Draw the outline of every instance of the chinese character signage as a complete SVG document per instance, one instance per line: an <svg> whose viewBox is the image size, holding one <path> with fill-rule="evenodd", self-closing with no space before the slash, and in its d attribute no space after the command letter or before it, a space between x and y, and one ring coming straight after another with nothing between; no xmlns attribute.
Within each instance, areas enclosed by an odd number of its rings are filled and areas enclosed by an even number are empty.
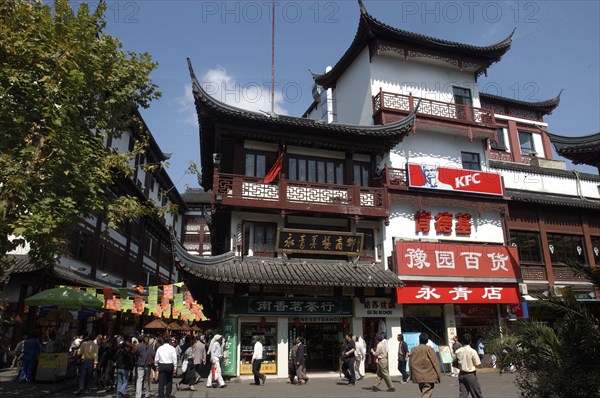
<svg viewBox="0 0 600 398"><path fill-rule="evenodd" d="M331 231L308 230L292 229L283 228L277 230L277 236L276 247L278 252L291 253L318 254L325 254L355 256L361 253L364 239L364 234L358 233Z"/></svg>
<svg viewBox="0 0 600 398"><path fill-rule="evenodd" d="M397 306L390 298L365 298L361 299L355 298L354 302L355 306L355 317L403 317L401 306Z"/></svg>
<svg viewBox="0 0 600 398"><path fill-rule="evenodd" d="M404 304L515 304L520 303L518 285L497 285L463 282L458 282L454 284L446 283L408 283L404 288L397 288L397 303Z"/></svg>
<svg viewBox="0 0 600 398"><path fill-rule="evenodd" d="M504 278L515 279L519 276L517 248L495 245L485 245L442 243L431 243L412 241L398 241L396 245L396 256L398 263L398 275L441 276L469 277Z"/></svg>
<svg viewBox="0 0 600 398"><path fill-rule="evenodd" d="M424 235L430 234L432 218L434 220L435 234L451 234L454 226L455 235L471 235L471 229L472 225L471 221L472 217L469 213L458 213L455 217L456 221L454 221L453 214L446 212L441 212L432 217L432 213L424 210L420 210L415 213L415 232L417 235L420 231Z"/></svg>
<svg viewBox="0 0 600 398"><path fill-rule="evenodd" d="M493 195L503 195L503 185L499 174L473 170L441 167L423 164L407 164L408 187L473 193Z"/></svg>
<svg viewBox="0 0 600 398"><path fill-rule="evenodd" d="M223 375L232 376L237 376L237 318L229 317L223 318L223 331L224 343L223 352L225 360L225 363L222 369Z"/></svg>
<svg viewBox="0 0 600 398"><path fill-rule="evenodd" d="M319 315L352 316L352 301L349 299L342 299L332 298L328 299L320 298L292 298L280 297L274 298L252 297L227 297L225 304L225 310L228 315L242 314L246 315Z"/></svg>

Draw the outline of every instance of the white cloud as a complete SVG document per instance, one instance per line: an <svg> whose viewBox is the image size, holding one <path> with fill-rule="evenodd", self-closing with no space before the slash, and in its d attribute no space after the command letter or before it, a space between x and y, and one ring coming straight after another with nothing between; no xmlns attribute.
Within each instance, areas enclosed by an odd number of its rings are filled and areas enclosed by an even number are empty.
<svg viewBox="0 0 600 398"><path fill-rule="evenodd" d="M255 112L263 111L267 112L271 110L271 96L270 83L251 82L242 84L229 74L225 68L220 65L215 68L209 69L200 81L203 88L214 98L229 105ZM192 91L192 84L185 84L183 95L175 98L174 102L177 107L177 113L181 115L180 119L184 124L198 127L198 121ZM275 91L275 113L285 115L289 113L284 107L284 99L281 91Z"/></svg>
<svg viewBox="0 0 600 398"><path fill-rule="evenodd" d="M184 85L184 93L181 97L176 97L174 101L178 108L177 113L182 115L181 119L184 124L193 126L198 127L198 120L193 97L192 91L192 87L191 83Z"/></svg>
<svg viewBox="0 0 600 398"><path fill-rule="evenodd" d="M209 69L203 77L200 82L207 93L218 100L232 106L255 112L271 110L271 96L270 83L264 82L252 82L241 83L228 73L226 69L220 65L215 68ZM288 113L284 106L284 99L281 91L275 91L275 113L280 114L287 115Z"/></svg>

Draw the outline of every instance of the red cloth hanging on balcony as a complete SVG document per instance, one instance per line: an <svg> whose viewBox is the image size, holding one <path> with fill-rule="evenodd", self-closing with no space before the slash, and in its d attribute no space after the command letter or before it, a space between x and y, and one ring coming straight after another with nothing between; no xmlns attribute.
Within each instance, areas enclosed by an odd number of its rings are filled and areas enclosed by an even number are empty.
<svg viewBox="0 0 600 398"><path fill-rule="evenodd" d="M281 170L283 166L283 160L285 152L285 146L284 149L278 158L264 178L263 182L266 184L270 183L275 180Z"/></svg>

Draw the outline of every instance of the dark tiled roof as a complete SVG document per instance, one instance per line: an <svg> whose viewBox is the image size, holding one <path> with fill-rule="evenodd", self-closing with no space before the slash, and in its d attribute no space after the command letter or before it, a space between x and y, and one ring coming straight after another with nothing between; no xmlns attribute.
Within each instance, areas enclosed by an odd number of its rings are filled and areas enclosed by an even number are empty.
<svg viewBox="0 0 600 398"><path fill-rule="evenodd" d="M210 204L212 196L212 191L204 191L204 189L194 188L189 188L181 195L183 199L188 205L195 204Z"/></svg>
<svg viewBox="0 0 600 398"><path fill-rule="evenodd" d="M586 199L575 196L558 195L531 191L513 190L507 189L505 194L515 201L549 205L561 206L599 210L600 210L600 200L596 199Z"/></svg>
<svg viewBox="0 0 600 398"><path fill-rule="evenodd" d="M600 163L600 132L586 136L570 137L547 133L550 139L557 151L557 153L571 160L577 164L583 163L595 166Z"/></svg>
<svg viewBox="0 0 600 398"><path fill-rule="evenodd" d="M578 177L579 179L595 182L600 182L600 177L597 175L576 172L572 170L563 170L533 166L530 165L503 161L490 160L489 164L492 169L499 169L544 175L566 178L570 178L574 179Z"/></svg>
<svg viewBox="0 0 600 398"><path fill-rule="evenodd" d="M405 118L386 125L358 125L330 123L304 118L267 113L261 113L246 110L229 105L215 99L204 90L196 77L189 59L188 64L192 82L192 88L200 125L200 141L202 169L202 187L208 189L212 187L213 170L214 126L215 121L221 121L237 125L241 128L248 129L254 128L261 131L261 137L275 141L279 140L282 131L293 133L293 136L287 136L290 144L296 139L300 144L310 142L316 145L327 142L330 146L332 141L346 147L350 141L365 149L374 146L388 150L392 148L397 144L412 130L415 120L419 105Z"/></svg>
<svg viewBox="0 0 600 398"><path fill-rule="evenodd" d="M179 266L191 274L205 280L220 282L277 285L318 286L371 287L400 287L404 285L399 279L397 275L379 266L368 264L354 264L343 261L333 261L311 260L303 261L293 260L286 262L282 260L273 258L263 259L239 259L231 252L219 256L207 257L202 257L191 255L174 239L174 249Z"/></svg>
<svg viewBox="0 0 600 398"><path fill-rule="evenodd" d="M487 46L478 46L440 39L395 28L380 21L369 14L361 0L359 0L359 4L361 13L359 25L354 39L350 46L333 68L328 73L312 75L317 84L326 87L332 87L344 71L368 44L374 38L382 39L387 42L404 44L414 48L420 49L424 52L431 52L451 55L457 58L465 58L471 60L477 60L487 67L493 63L499 61L502 56L510 47L514 31L505 39L497 43Z"/></svg>
<svg viewBox="0 0 600 398"><path fill-rule="evenodd" d="M490 102L507 104L526 108L530 109L534 109L546 113L550 113L559 105L560 101L560 97L563 90L561 90L557 96L551 99L546 100L542 101L533 102L523 101L482 92L479 93L481 100Z"/></svg>

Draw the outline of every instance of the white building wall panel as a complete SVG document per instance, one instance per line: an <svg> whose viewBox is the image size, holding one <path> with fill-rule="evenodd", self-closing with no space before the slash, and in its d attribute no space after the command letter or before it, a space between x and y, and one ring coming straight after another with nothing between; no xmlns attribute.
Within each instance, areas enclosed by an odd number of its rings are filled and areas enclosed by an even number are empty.
<svg viewBox="0 0 600 398"><path fill-rule="evenodd" d="M373 114L372 97L369 78L371 66L369 60L368 48L365 48L344 73L336 84L334 99L337 107L337 122L340 123L366 125L373 125Z"/></svg>
<svg viewBox="0 0 600 398"><path fill-rule="evenodd" d="M593 199L600 199L597 182L586 180L577 180L574 173L572 178L537 174L533 172L529 173L518 171L501 169L496 171L501 173L503 177L506 189L513 189L529 191L540 193L550 193L562 195L569 195L578 197L580 192L585 197Z"/></svg>
<svg viewBox="0 0 600 398"><path fill-rule="evenodd" d="M409 60L405 62L401 57L389 56L374 56L371 65L372 95L376 95L381 90L398 94L408 95L412 92L412 96L438 101L454 103L453 91L452 87L457 86L471 90L474 107L480 107L479 92L473 73L467 72L462 72L456 68L445 66L438 66Z"/></svg>

